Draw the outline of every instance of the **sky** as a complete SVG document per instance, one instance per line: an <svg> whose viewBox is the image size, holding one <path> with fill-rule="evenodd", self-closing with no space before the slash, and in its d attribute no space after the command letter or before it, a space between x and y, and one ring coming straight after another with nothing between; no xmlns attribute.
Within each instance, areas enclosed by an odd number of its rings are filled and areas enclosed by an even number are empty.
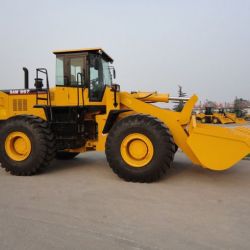
<svg viewBox="0 0 250 250"><path fill-rule="evenodd" d="M35 77L35 68L40 67L48 68L51 85L54 85L55 73L55 58L51 51L61 49L75 49L87 47L101 47L114 58L114 64L117 74L116 82L120 84L123 91L158 91L164 93L169 93L173 96L177 95L179 84L188 95L197 94L202 102L207 99L219 102L232 102L236 96L250 100L250 0L164 0L156 0L152 1L142 0L128 0L124 1L114 0L97 1L73 0L46 0L40 1L32 0L12 1L0 0L0 65L0 89L23 88L23 66L29 67L31 83Z"/></svg>

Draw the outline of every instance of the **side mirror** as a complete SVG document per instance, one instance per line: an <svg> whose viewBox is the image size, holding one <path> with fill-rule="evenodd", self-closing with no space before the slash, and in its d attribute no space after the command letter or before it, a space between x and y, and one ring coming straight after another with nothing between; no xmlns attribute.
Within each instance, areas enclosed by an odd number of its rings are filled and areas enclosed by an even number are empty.
<svg viewBox="0 0 250 250"><path fill-rule="evenodd" d="M113 78L116 79L116 71L114 67L113 70Z"/></svg>
<svg viewBox="0 0 250 250"><path fill-rule="evenodd" d="M115 66L110 66L108 67L110 71L111 78L116 79L116 71L114 67Z"/></svg>
<svg viewBox="0 0 250 250"><path fill-rule="evenodd" d="M111 90L116 93L116 92L120 92L120 85L118 84L112 84L111 86Z"/></svg>

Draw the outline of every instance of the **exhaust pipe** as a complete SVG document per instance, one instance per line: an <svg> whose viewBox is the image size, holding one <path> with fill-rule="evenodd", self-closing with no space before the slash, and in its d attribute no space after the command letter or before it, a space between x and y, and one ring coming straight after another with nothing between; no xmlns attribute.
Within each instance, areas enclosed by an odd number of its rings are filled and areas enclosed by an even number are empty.
<svg viewBox="0 0 250 250"><path fill-rule="evenodd" d="M25 89L29 89L29 72L27 68L25 67L23 67L24 75L24 87Z"/></svg>

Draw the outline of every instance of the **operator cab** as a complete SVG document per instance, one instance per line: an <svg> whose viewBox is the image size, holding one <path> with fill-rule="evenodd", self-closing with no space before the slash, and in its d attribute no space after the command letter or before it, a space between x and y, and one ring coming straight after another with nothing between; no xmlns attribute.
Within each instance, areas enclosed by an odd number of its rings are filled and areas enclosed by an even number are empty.
<svg viewBox="0 0 250 250"><path fill-rule="evenodd" d="M205 115L213 115L213 108L211 107L206 107L205 110Z"/></svg>
<svg viewBox="0 0 250 250"><path fill-rule="evenodd" d="M224 108L220 108L218 111L218 113L225 115L226 115L225 110Z"/></svg>
<svg viewBox="0 0 250 250"><path fill-rule="evenodd" d="M113 59L100 48L95 48L93 49L81 49L77 50L55 51L54 53L56 56L56 86L61 87L72 87L89 88L89 97L91 101L101 101L105 90L105 86L111 86L112 82L112 77L111 68L113 71L113 75L115 79L115 72L114 67L109 64L113 64Z"/></svg>

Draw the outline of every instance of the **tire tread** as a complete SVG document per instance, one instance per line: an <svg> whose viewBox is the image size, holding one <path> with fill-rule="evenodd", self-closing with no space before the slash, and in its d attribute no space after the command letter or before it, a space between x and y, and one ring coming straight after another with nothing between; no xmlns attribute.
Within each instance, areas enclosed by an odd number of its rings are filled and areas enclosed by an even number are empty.
<svg viewBox="0 0 250 250"><path fill-rule="evenodd" d="M16 168L4 161L0 159L1 165L5 170L13 175L24 176L28 176L33 175L43 168L49 165L52 160L54 159L55 155L56 148L55 137L53 133L50 128L48 123L42 119L38 117L30 115L21 115L10 119L6 122L4 126L18 126L19 123L23 123L29 127L38 135L40 139L39 143L41 149L35 160L34 158L34 164L33 164L26 168L20 169L21 168ZM0 152L1 154L4 152Z"/></svg>
<svg viewBox="0 0 250 250"><path fill-rule="evenodd" d="M164 123L157 119L149 115L140 114L136 114L127 117L115 124L109 133L106 143L106 156L110 166L114 173L120 177L127 181L136 182L152 182L160 179L162 175L166 173L167 170L171 165L173 161L175 152L175 144L172 136L169 130ZM160 164L160 166L149 172L145 172L140 175L134 175L128 172L122 170L119 166L120 163L118 157L113 155L114 149L114 142L116 139L119 131L123 131L129 128L136 127L140 126L150 127L150 130L157 131L159 137L164 139L159 141L159 145L166 153L165 157L162 157Z"/></svg>

